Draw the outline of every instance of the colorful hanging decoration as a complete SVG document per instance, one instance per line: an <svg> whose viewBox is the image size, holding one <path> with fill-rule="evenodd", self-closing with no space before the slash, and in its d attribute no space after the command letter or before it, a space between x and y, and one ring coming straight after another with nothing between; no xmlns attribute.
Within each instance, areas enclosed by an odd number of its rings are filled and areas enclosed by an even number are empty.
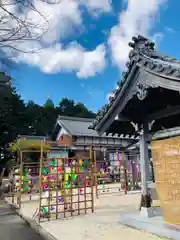
<svg viewBox="0 0 180 240"><path fill-rule="evenodd" d="M24 171L24 173L22 177L22 186L23 186L21 190L21 192L27 192L27 190L29 194L32 190L33 186L32 181L30 177L30 174L31 170L27 168L25 168Z"/></svg>
<svg viewBox="0 0 180 240"><path fill-rule="evenodd" d="M83 195L84 193L84 188L80 188L80 194Z"/></svg>
<svg viewBox="0 0 180 240"><path fill-rule="evenodd" d="M120 151L116 150L116 164L119 168L120 166L120 159L119 152Z"/></svg>
<svg viewBox="0 0 180 240"><path fill-rule="evenodd" d="M45 166L42 170L42 174L45 175L49 174L48 173L47 167L46 169Z"/></svg>
<svg viewBox="0 0 180 240"><path fill-rule="evenodd" d="M43 211L42 209L43 213L43 216L46 217L47 217L48 213L48 207L43 207Z"/></svg>
<svg viewBox="0 0 180 240"><path fill-rule="evenodd" d="M89 163L89 161L90 160L86 159L84 161L84 166L87 167L88 167Z"/></svg>
<svg viewBox="0 0 180 240"><path fill-rule="evenodd" d="M40 216L45 218L53 216L56 213L57 207L59 211L63 209L63 204L67 204L65 203L71 200L68 200L72 192L71 188L76 188L77 184L81 195L83 195L85 191L84 190L85 186L87 187L89 184L89 177L88 173L89 169L89 159L82 159L78 160L68 159L62 159L61 157L59 165L56 159L52 159L46 163L48 165L42 169L42 184L44 199L43 204L41 201L42 207L40 213L39 211ZM49 199L49 192L46 188L51 189L52 194L56 195ZM62 187L58 191L54 190L57 186L61 186L62 183Z"/></svg>
<svg viewBox="0 0 180 240"><path fill-rule="evenodd" d="M56 163L55 159L52 159L51 163L51 167L54 168L56 164Z"/></svg>
<svg viewBox="0 0 180 240"><path fill-rule="evenodd" d="M58 203L62 203L63 201L63 200L62 196L59 196L58 199Z"/></svg>

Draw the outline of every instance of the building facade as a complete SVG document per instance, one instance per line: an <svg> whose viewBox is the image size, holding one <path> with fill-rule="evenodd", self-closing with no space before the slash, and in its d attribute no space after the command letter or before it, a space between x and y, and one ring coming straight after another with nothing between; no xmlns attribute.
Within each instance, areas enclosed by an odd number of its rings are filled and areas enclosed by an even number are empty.
<svg viewBox="0 0 180 240"><path fill-rule="evenodd" d="M89 129L89 125L92 123L93 119L62 116L59 116L58 118L52 134L52 140L55 141L58 146L65 149L61 153L67 155L65 156L79 158L89 157L89 151L91 146L96 152L96 156L97 168L99 169L103 168L105 164L107 164L115 167L118 163L122 161L122 151L124 151L126 161L128 164L128 160L138 165L138 156L137 152L131 151L131 157L128 148L132 146L138 142L138 138L134 136L126 135L108 135L104 134L99 136L95 130ZM135 154L133 156L132 152Z"/></svg>

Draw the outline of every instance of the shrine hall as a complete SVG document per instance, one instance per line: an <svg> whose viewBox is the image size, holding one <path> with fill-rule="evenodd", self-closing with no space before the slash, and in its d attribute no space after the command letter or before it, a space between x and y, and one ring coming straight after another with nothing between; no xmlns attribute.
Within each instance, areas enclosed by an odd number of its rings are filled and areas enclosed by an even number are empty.
<svg viewBox="0 0 180 240"><path fill-rule="evenodd" d="M138 135L140 140L140 147L141 175L142 186L141 209L149 217L149 210L151 206L150 199L148 192L147 181L147 168L149 160L148 153L148 145L151 141L152 137L158 130L165 130L176 127L180 125L180 61L159 52L155 47L155 43L142 36L132 37L132 42L128 44L131 48L129 55L129 59L126 65L126 71L122 73L122 79L118 82L118 86L112 93L108 104L104 105L98 112L96 118L89 127L97 131L99 135L106 133L107 135L120 134Z"/></svg>

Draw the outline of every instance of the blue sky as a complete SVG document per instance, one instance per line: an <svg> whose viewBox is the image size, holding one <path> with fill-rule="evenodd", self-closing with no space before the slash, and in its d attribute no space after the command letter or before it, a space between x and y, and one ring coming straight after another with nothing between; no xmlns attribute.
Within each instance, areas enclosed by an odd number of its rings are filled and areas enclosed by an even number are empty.
<svg viewBox="0 0 180 240"><path fill-rule="evenodd" d="M43 55L45 53L40 54L38 60L34 60L37 56L32 55L28 57L21 55L19 63L15 70L11 71L17 91L25 101L32 100L39 104L43 104L49 95L56 105L63 96L84 103L90 110L97 111L101 106L107 102L107 96L109 92L115 88L116 84L121 78L121 71L127 58L127 53L129 50L127 44L132 35L138 33L144 34L157 42L158 48L169 55L174 56L180 59L180 47L179 43L180 35L179 17L180 9L180 1L176 0L171 1L159 0L152 0L147 4L141 4L142 0L112 0L112 4L107 0L100 0L107 5L96 5L94 0L89 0L89 5L85 5L82 0L80 4L71 12L66 14L72 14L78 9L81 18L71 19L70 23L68 18L56 20L54 26L56 34L62 21L63 29L60 34L49 41L44 41L47 53ZM62 54L63 49L69 49L73 41L73 52L78 49L77 56L72 59L72 54L69 50ZM93 52L99 45L100 47L95 54L90 57L87 53ZM60 48L54 50L54 43L62 44ZM93 69L88 70L92 61L94 61ZM62 55L57 55L58 61L56 62L56 51ZM123 10L126 14L122 17ZM50 58L54 61L48 62ZM139 10L139 5L143 8ZM133 22L137 19L137 24ZM124 28L125 32L121 33ZM48 67L53 64L52 68ZM50 39L54 32L50 35ZM68 28L72 29L69 32Z"/></svg>

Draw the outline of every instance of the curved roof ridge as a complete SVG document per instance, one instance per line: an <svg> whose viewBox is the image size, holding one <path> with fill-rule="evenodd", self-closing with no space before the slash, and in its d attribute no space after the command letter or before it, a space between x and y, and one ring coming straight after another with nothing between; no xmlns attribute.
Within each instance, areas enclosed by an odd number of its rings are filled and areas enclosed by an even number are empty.
<svg viewBox="0 0 180 240"><path fill-rule="evenodd" d="M109 103L105 104L97 113L96 117L93 121L89 128L94 130L96 127L113 106L121 91L122 91L126 81L133 72L133 70L136 65L141 66L147 71L155 75L159 75L159 76L180 81L180 61L176 60L176 58L173 58L160 53L155 49L155 43L147 38L140 35L132 37L132 42L129 43L129 45L132 49L129 54L129 61L126 62L126 71L122 73L122 80L117 83L118 86L117 89L113 90L111 95L109 98Z"/></svg>

